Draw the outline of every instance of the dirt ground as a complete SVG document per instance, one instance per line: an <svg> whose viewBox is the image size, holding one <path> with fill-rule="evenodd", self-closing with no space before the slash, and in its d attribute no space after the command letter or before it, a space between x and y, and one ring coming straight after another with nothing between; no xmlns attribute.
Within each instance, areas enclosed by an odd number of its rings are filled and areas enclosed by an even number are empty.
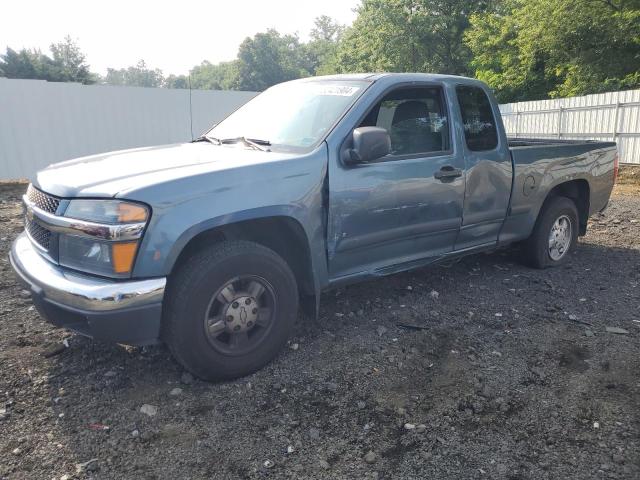
<svg viewBox="0 0 640 480"><path fill-rule="evenodd" d="M10 241L23 229L19 199L25 185L0 185L0 479L173 479L228 478L569 479L640 479L640 188L625 176L605 214L596 216L570 262L562 268L540 271L520 266L515 249L467 258L455 264L418 270L331 292L323 298L319 320L300 319L288 348L274 362L254 375L232 382L211 385L191 378L173 361L165 347L133 348L97 343L49 326L35 312L28 297L14 280L7 258ZM612 334L606 327L624 329Z"/></svg>

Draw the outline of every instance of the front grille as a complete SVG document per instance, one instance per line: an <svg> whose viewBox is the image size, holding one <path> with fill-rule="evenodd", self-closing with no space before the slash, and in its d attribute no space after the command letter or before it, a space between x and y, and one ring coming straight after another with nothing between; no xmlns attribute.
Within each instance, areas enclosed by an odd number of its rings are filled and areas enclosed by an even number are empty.
<svg viewBox="0 0 640 480"><path fill-rule="evenodd" d="M25 227L31 239L43 248L48 251L49 249L51 237L51 232L34 221L26 219L25 223Z"/></svg>
<svg viewBox="0 0 640 480"><path fill-rule="evenodd" d="M26 196L29 202L34 206L51 214L55 214L60 203L60 198L53 196L42 191L34 187L30 184L27 190Z"/></svg>

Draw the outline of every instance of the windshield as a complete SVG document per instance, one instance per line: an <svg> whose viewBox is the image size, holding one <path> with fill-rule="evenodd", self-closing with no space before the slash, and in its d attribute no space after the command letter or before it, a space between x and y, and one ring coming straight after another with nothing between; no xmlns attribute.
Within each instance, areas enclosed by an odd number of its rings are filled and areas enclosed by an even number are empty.
<svg viewBox="0 0 640 480"><path fill-rule="evenodd" d="M268 142L274 147L282 147L288 150L306 150L316 146L344 113L353 103L370 83L362 81L329 81L325 80L283 83L272 87L248 102L206 133L207 137L221 140L243 138L263 142Z"/></svg>

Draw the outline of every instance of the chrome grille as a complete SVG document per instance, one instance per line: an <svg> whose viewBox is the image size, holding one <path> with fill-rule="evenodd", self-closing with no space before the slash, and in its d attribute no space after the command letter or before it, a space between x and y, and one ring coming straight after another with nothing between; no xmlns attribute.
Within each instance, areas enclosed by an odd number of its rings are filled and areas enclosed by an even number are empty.
<svg viewBox="0 0 640 480"><path fill-rule="evenodd" d="M51 237L51 232L40 225L34 221L26 219L25 223L25 227L27 231L29 236L32 240L46 250L49 250L50 243Z"/></svg>
<svg viewBox="0 0 640 480"><path fill-rule="evenodd" d="M48 194L34 187L30 184L27 190L26 196L29 202L34 206L49 213L55 214L60 203L60 199L57 197Z"/></svg>

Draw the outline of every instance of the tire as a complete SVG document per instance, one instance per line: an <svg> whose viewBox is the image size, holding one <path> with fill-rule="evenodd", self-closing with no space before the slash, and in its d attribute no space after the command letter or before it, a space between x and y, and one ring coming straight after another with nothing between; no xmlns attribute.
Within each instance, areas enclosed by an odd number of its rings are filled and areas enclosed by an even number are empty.
<svg viewBox="0 0 640 480"><path fill-rule="evenodd" d="M235 378L252 373L270 362L284 346L296 319L298 308L298 292L295 278L287 263L273 251L259 244L246 241L226 241L205 248L192 255L172 276L169 283L163 320L162 336L177 361L197 377L209 381Z"/></svg>
<svg viewBox="0 0 640 480"><path fill-rule="evenodd" d="M546 200L539 215L531 235L524 243L524 259L527 264L533 267L542 269L562 265L569 259L569 253L576 247L579 227L578 222L578 213L575 203L569 198L558 196ZM551 236L554 226L556 226L554 246L553 248ZM565 229L567 224L570 232Z"/></svg>

